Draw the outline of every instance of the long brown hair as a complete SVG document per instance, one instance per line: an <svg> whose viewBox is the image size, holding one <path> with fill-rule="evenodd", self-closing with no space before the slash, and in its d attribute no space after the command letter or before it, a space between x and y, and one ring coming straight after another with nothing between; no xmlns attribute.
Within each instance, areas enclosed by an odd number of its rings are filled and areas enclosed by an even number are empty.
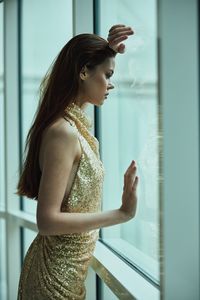
<svg viewBox="0 0 200 300"><path fill-rule="evenodd" d="M26 196L29 198L38 199L39 183L40 183L41 173L39 165L39 153L43 130L57 119L64 116L66 107L76 99L79 87L79 74L82 68L86 65L90 70L94 70L96 66L104 62L109 57L115 57L116 52L109 47L107 41L98 35L85 33L77 35L70 39L67 44L63 47L42 81L40 87L40 98L38 107L34 117L33 123L29 131L26 139L23 164L22 165L20 178L17 186L17 190L16 194Z"/></svg>

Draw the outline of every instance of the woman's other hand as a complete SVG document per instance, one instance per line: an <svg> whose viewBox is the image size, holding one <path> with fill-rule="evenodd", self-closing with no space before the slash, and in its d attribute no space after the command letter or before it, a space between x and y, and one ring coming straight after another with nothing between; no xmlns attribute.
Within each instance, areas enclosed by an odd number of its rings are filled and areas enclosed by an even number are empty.
<svg viewBox="0 0 200 300"><path fill-rule="evenodd" d="M130 35L134 34L134 32L132 28L130 27L126 27L126 26L122 24L118 24L116 25L115 25L110 28L109 33L107 39L110 48L111 48L116 52L121 54L125 52L125 46L122 42L121 44L122 41L127 39Z"/></svg>
<svg viewBox="0 0 200 300"><path fill-rule="evenodd" d="M137 170L136 166L135 161L132 161L132 162L126 171L124 175L124 185L122 197L122 204L119 210L123 213L124 217L128 220L134 217L136 213L137 203L137 190L138 182L139 180L137 175L136 177L136 170Z"/></svg>

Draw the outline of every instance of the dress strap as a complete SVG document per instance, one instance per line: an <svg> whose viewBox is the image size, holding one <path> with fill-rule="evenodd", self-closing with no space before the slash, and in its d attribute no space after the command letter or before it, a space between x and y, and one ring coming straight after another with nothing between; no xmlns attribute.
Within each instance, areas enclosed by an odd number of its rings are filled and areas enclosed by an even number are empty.
<svg viewBox="0 0 200 300"><path fill-rule="evenodd" d="M71 126L74 126L74 122L69 118L68 118L65 116L63 116L64 119L69 122Z"/></svg>

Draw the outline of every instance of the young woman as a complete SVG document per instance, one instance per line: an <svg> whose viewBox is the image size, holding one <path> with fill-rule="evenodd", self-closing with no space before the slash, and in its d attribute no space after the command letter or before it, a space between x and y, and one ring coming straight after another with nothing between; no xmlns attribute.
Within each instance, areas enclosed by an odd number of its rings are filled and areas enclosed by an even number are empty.
<svg viewBox="0 0 200 300"><path fill-rule="evenodd" d="M80 34L72 38L63 48L42 83L41 100L32 126L27 137L26 146L28 150L17 189L17 193L37 200L37 224L39 232L26 253L20 277L18 292L18 299L28 300L35 299L39 300L86 299L85 281L89 265L99 234L100 228L126 222L134 217L136 213L138 176L136 176L136 164L133 160L124 175L124 185L121 208L108 211L101 212L101 201L104 170L99 154L99 147L98 140L91 134L90 129L92 124L84 109L88 103L98 106L102 105L110 90L114 87L109 80L114 71L116 54L125 52L125 46L121 42L133 34L133 30L125 25L119 24L112 27L106 40L95 34Z"/></svg>

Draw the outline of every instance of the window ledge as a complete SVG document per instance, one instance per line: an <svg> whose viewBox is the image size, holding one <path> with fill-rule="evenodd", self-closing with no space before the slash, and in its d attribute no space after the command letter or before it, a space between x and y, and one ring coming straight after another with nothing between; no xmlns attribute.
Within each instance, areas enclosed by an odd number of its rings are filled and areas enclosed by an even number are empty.
<svg viewBox="0 0 200 300"><path fill-rule="evenodd" d="M159 289L154 286L144 278L137 272L127 264L125 263L102 243L99 241L97 241L91 264L92 267L97 274L119 299L124 299L159 300L160 298L160 293Z"/></svg>

